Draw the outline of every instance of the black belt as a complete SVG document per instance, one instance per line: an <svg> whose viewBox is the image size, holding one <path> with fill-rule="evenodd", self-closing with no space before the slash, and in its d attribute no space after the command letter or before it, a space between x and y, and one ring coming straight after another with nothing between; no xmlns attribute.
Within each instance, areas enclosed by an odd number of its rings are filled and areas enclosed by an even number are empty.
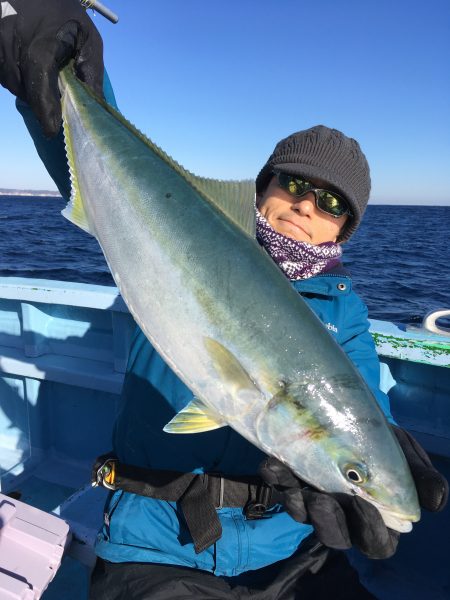
<svg viewBox="0 0 450 600"><path fill-rule="evenodd" d="M269 486L258 476L232 476L215 473L195 474L175 471L146 469L120 463L114 455L109 454L98 457L94 465L92 475L92 484L102 486L112 490L120 490L156 499L179 502L188 528L193 540L196 553L200 553L218 540L222 534L222 528L216 510L225 507L242 507L246 519L259 519L267 517L266 510L279 502L281 498L276 490Z"/></svg>

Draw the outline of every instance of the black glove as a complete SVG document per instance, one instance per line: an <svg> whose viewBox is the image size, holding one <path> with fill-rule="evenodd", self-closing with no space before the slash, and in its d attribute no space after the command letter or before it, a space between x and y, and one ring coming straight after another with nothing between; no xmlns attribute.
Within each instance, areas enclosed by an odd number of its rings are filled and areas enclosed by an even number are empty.
<svg viewBox="0 0 450 600"><path fill-rule="evenodd" d="M269 457L260 465L260 475L281 494L282 501L287 511L296 521L313 524L318 539L325 545L332 548L344 550L354 546L369 558L376 559L388 558L395 553L399 538L399 533L387 528L377 508L359 497L346 494L329 494L315 490L296 477L291 470L275 458ZM444 477L434 469L426 453L414 439L404 430L394 427L394 431L398 438L408 462L418 491L419 500L422 506L429 510L441 510L446 504L448 493L448 485Z"/></svg>
<svg viewBox="0 0 450 600"><path fill-rule="evenodd" d="M420 505L427 510L433 512L440 512L445 506L448 499L448 483L444 476L434 468L428 455L420 445L406 430L393 426L392 428L399 442L410 468L411 472L417 491Z"/></svg>
<svg viewBox="0 0 450 600"><path fill-rule="evenodd" d="M5 8L7 3L2 3L1 11L6 11L0 17L0 83L14 94L29 104L43 127L45 135L53 136L59 131L61 124L61 109L58 85L58 75L60 68L74 57L77 76L91 87L97 95L103 96L103 45L100 35L78 0L9 0L9 7Z"/></svg>
<svg viewBox="0 0 450 600"><path fill-rule="evenodd" d="M313 489L296 477L292 471L282 463L273 457L268 457L260 466L260 474L267 483L273 486L281 495L283 504L286 510L296 521L313 525L318 539L328 547L343 550L356 546L361 552L370 558L387 558L395 553L398 541L399 534L386 527L380 514L376 507L357 496L353 496L349 494L329 494Z"/></svg>

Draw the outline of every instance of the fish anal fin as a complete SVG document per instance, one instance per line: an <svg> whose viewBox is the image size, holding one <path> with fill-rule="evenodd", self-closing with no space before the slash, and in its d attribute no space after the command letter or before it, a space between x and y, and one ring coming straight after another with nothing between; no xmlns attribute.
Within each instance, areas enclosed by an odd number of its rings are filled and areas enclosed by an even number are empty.
<svg viewBox="0 0 450 600"><path fill-rule="evenodd" d="M254 201L254 181L250 180L233 181L219 180L200 177L187 172L186 179L207 198L207 200L218 208L242 230L249 235L254 238L256 230L256 221Z"/></svg>
<svg viewBox="0 0 450 600"><path fill-rule="evenodd" d="M71 183L71 195L70 200L66 206L61 212L64 217L91 235L95 235L89 223L78 181L77 170L75 163L71 134L69 125L65 119L63 123L65 144ZM63 101L69 101L66 96ZM64 116L64 108L63 113Z"/></svg>

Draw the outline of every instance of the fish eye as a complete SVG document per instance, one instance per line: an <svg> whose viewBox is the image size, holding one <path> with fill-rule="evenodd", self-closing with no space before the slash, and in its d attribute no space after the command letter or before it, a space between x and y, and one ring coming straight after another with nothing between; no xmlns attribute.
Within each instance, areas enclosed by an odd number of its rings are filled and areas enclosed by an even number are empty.
<svg viewBox="0 0 450 600"><path fill-rule="evenodd" d="M364 465L358 464L352 463L354 464L349 464L345 465L343 470L344 474L348 481L357 485L363 484L367 481L368 477L367 469Z"/></svg>

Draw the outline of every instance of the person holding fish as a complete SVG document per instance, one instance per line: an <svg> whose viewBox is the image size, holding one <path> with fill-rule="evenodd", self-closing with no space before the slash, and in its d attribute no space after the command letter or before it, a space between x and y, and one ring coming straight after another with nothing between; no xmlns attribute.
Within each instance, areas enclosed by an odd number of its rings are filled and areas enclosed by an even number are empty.
<svg viewBox="0 0 450 600"><path fill-rule="evenodd" d="M114 453L99 457L92 474L95 483L112 489L96 548L99 559L93 573L90 599L247 598L272 599L317 598L336 598L371 598L341 551L354 547L373 560L394 555L401 531L408 531L418 516L418 504L431 511L440 511L447 502L448 484L413 437L396 425L390 413L388 397L379 389L380 367L368 326L366 307L353 291L350 276L341 264L342 246L358 228L370 197L370 177L368 163L358 143L335 129L319 125L281 139L256 178L256 204L245 207L256 221L256 245L248 228L242 243L251 258L247 286L257 286L264 277L271 281L245 310L263 316L270 301L278 298L265 323L272 328L265 339L274 337L290 351L280 362L305 359L294 320L284 327L285 311L304 311L305 327L312 327L307 354L318 357L316 374L303 374L300 381L261 381L222 342L204 336L202 349L214 369L216 394L232 380L236 404L229 421L194 396L166 355L160 355L139 326L132 342L120 408L113 436ZM61 127L61 103L57 84L60 70L73 58L76 75L114 107L113 91L104 82L101 38L77 0L10 1L1 3L0 34L0 83L18 97L17 105L45 164L65 199L70 197L70 180ZM67 122L80 99L102 113L105 140L110 126L126 127L132 144L138 136L119 114L100 102L65 69L59 81L68 99L64 114ZM209 228L232 231L239 243L243 234L200 199L199 210L211 215L211 222L201 222L208 248L220 239L215 235L208 242ZM194 203L198 200L192 190L202 184L159 154L158 159ZM335 358L344 365L345 376L320 380L321 361L333 363ZM366 466L379 451L389 464L376 463L380 474ZM355 406L351 396L368 389L367 405ZM271 397L268 408L253 410L267 389ZM276 356L257 357L268 373ZM80 180L73 155L68 153L74 181ZM216 264L211 266L206 276L226 275ZM248 406L248 415L243 410L242 423L233 423L233 415ZM376 483L381 475L391 484L388 491ZM177 195L167 192L164 198L175 205ZM352 375L355 365L365 382ZM83 227L94 230L87 215ZM246 257L237 255L243 271ZM338 438L355 442L340 446ZM235 342L246 334L243 325ZM145 142L145 152L153 150L150 142ZM72 208L65 211L76 223ZM307 306L320 318L320 326ZM175 330L181 340L182 328Z"/></svg>

